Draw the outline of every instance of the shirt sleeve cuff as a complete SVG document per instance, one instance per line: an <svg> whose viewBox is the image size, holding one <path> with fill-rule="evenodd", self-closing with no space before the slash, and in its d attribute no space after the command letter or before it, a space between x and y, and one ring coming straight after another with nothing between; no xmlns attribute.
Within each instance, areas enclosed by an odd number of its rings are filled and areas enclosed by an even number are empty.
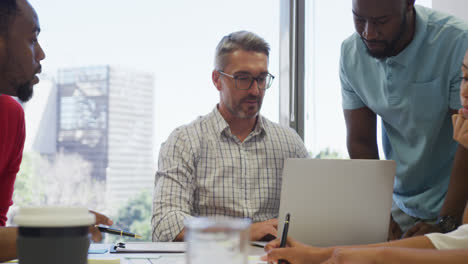
<svg viewBox="0 0 468 264"><path fill-rule="evenodd" d="M348 102L343 101L342 106L344 110L352 110L362 108L366 106L364 103L356 101L346 101Z"/></svg>
<svg viewBox="0 0 468 264"><path fill-rule="evenodd" d="M153 221L153 227L154 225L153 234L153 241L158 242L168 242L173 241L177 236L184 228L184 223L185 219L193 218L190 215L179 211L174 211L168 213L159 220Z"/></svg>

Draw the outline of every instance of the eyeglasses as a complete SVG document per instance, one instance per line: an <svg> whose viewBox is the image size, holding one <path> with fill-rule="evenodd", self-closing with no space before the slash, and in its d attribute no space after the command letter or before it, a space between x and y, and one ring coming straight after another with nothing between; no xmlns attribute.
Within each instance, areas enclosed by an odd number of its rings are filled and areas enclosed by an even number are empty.
<svg viewBox="0 0 468 264"><path fill-rule="evenodd" d="M247 74L241 74L231 75L218 70L219 73L223 75L231 78L235 80L235 88L241 90L249 90L251 87L254 81L258 81L257 82L258 89L263 90L270 88L275 77L272 74L268 73L264 73L256 77L251 76L253 75Z"/></svg>

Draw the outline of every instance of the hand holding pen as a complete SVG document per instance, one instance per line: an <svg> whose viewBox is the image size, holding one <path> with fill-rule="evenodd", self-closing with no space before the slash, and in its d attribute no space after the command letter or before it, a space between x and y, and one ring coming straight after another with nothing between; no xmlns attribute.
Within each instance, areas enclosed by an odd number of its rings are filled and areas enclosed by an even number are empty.
<svg viewBox="0 0 468 264"><path fill-rule="evenodd" d="M102 214L91 210L88 210L95 215L96 222L94 223L97 225L107 225L109 226L113 224L113 221L105 215ZM98 242L102 240L102 236L101 233L97 227L93 226L92 225L89 229L91 234L91 237L94 242Z"/></svg>
<svg viewBox="0 0 468 264"><path fill-rule="evenodd" d="M287 212L283 228L283 230L280 244L280 248L284 248L286 246L288 230L289 226L290 218L290 214L288 213ZM278 264L286 264L289 263L285 260L279 259L278 262Z"/></svg>
<svg viewBox="0 0 468 264"><path fill-rule="evenodd" d="M287 236L287 229L290 223L289 218L286 218L285 224L285 228L283 228L283 232L282 239L277 239L268 243L265 247L265 252L268 253L260 258L261 261L266 261L270 263L294 263L298 264L317 263L323 263L330 258L333 251L333 248L330 252L330 248L324 248L312 247L295 240L292 238Z"/></svg>

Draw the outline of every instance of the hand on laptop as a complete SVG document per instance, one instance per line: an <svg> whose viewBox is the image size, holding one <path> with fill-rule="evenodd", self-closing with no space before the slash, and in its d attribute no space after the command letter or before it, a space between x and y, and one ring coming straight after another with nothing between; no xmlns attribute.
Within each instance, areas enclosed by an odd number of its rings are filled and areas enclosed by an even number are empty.
<svg viewBox="0 0 468 264"><path fill-rule="evenodd" d="M258 241L262 239L264 237L269 234L274 236L277 237L278 221L277 219L271 219L266 221L254 223L251 225L250 232L250 240L253 241Z"/></svg>
<svg viewBox="0 0 468 264"><path fill-rule="evenodd" d="M285 248L280 248L280 239L278 238L272 241L265 246L265 250L268 254L260 258L263 261L267 261L275 263L280 259L285 260L292 264L321 263L329 258L333 252L333 248L319 248L308 246L288 237L287 242Z"/></svg>

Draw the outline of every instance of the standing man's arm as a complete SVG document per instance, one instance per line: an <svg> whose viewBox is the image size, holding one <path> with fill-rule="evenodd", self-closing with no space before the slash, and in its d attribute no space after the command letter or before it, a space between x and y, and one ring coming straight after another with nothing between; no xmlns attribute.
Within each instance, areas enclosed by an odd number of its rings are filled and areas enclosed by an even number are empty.
<svg viewBox="0 0 468 264"><path fill-rule="evenodd" d="M377 121L376 114L366 107L350 110L344 110L344 115L347 128L347 142L348 152L351 159L379 159L376 128ZM394 221L392 217L390 216L388 239L391 240L400 239L402 232L398 224Z"/></svg>
<svg viewBox="0 0 468 264"><path fill-rule="evenodd" d="M346 48L345 44L342 45L340 60L340 76L342 99L342 104L344 111L344 115L347 128L347 146L349 155L351 159L379 159L379 154L377 142L377 116L367 105L363 99L364 97L355 86L360 84L350 81L349 76L356 74L353 64L346 63L349 52ZM389 240L397 239L401 237L402 232L398 224L390 216L389 233Z"/></svg>
<svg viewBox="0 0 468 264"><path fill-rule="evenodd" d="M379 159L378 149L376 137L376 114L372 112L369 108L365 107L359 109L349 110L344 109L344 114L347 130L347 146L349 155L351 159Z"/></svg>

